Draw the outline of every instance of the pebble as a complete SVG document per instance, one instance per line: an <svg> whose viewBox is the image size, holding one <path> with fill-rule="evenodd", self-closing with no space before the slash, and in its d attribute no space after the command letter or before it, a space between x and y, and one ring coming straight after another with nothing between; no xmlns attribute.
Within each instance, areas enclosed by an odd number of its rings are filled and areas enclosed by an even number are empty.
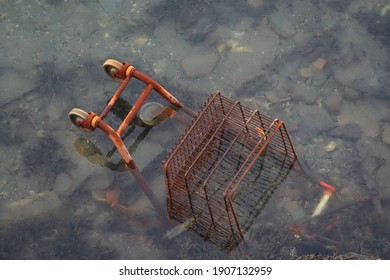
<svg viewBox="0 0 390 280"><path fill-rule="evenodd" d="M327 62L326 60L320 57L318 58L314 61L312 65L313 65L314 69L318 70L322 70L325 66Z"/></svg>
<svg viewBox="0 0 390 280"><path fill-rule="evenodd" d="M313 75L313 71L308 67L303 67L305 68L301 68L300 71L300 76L304 79L306 80L307 79L312 77Z"/></svg>
<svg viewBox="0 0 390 280"><path fill-rule="evenodd" d="M299 113L300 117L300 121L298 125L300 137L304 140L307 139L311 139L318 135L322 132L327 131L335 127L336 125L335 123L326 111L320 107L303 105L304 104L296 104L295 109Z"/></svg>
<svg viewBox="0 0 390 280"><path fill-rule="evenodd" d="M354 140L352 141L358 140L361 136L361 130L360 125L359 125L355 123L352 123L341 126L338 126L333 128L327 132L328 135L339 138L344 138L348 140Z"/></svg>
<svg viewBox="0 0 390 280"><path fill-rule="evenodd" d="M279 12L275 12L277 13L273 13L270 17L270 25L271 29L281 37L284 38L289 38L293 36L296 32L296 30L292 23L290 21L287 16Z"/></svg>
<svg viewBox="0 0 390 280"><path fill-rule="evenodd" d="M337 145L335 141L332 141L323 148L328 152L334 151L336 149Z"/></svg>
<svg viewBox="0 0 390 280"><path fill-rule="evenodd" d="M45 131L46 130L40 129L36 131L36 134L38 138L45 138L47 135Z"/></svg>
<svg viewBox="0 0 390 280"><path fill-rule="evenodd" d="M298 82L295 86L293 90L292 95L293 98L301 101L308 105L311 105L315 103L318 97L317 93L318 91L317 89L302 82Z"/></svg>
<svg viewBox="0 0 390 280"><path fill-rule="evenodd" d="M313 34L312 32L298 31L293 37L292 39L296 46L299 50L303 50L307 47L311 40L313 40Z"/></svg>
<svg viewBox="0 0 390 280"><path fill-rule="evenodd" d="M317 87L321 87L322 88L328 80L328 79L327 75L325 71L316 71L313 73L313 77L311 77L311 84Z"/></svg>
<svg viewBox="0 0 390 280"><path fill-rule="evenodd" d="M195 54L189 55L185 57L181 60L181 65L183 70L188 77L193 78L198 78L210 75L214 69L218 61L218 55L212 53L210 54Z"/></svg>
<svg viewBox="0 0 390 280"><path fill-rule="evenodd" d="M323 103L329 111L336 112L338 112L341 106L342 102L342 94L340 91L336 90L334 90L330 95L326 96Z"/></svg>

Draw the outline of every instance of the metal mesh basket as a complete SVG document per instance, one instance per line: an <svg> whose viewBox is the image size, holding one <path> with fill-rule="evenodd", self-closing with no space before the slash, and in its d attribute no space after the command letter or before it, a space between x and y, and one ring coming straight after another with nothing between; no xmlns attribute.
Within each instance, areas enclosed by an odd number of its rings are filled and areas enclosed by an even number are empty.
<svg viewBox="0 0 390 280"><path fill-rule="evenodd" d="M286 128L282 121L264 116L257 110L252 110L223 96L219 93L214 93L206 102L196 117L163 163L163 167L167 192L167 203L168 213L170 217L182 223L186 222L191 230L204 239L214 243L222 249L230 250L240 242L255 218L265 206L272 193L287 175L291 169L297 157Z"/></svg>

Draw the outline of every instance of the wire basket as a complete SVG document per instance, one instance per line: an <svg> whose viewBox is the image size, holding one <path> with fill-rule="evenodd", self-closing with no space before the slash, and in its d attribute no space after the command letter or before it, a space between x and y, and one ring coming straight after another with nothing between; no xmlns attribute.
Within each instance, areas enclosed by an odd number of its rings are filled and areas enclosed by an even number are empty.
<svg viewBox="0 0 390 280"><path fill-rule="evenodd" d="M275 189L289 173L297 158L284 122L277 119L272 119L263 115L257 110L252 110L223 96L219 93L214 93L208 99L184 134L180 138L171 152L163 162L164 177L167 188L167 207L169 217L181 223L186 223L193 232L224 250L231 250L240 242L256 217L264 207Z"/></svg>

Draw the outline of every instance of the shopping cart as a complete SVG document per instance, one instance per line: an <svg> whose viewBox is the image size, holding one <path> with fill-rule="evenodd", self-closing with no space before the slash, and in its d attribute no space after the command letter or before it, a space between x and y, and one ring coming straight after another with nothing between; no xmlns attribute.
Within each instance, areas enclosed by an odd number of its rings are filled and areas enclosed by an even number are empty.
<svg viewBox="0 0 390 280"><path fill-rule="evenodd" d="M110 137L123 160L136 179L157 212L164 216L166 212L135 163L121 136L134 118L138 116L145 125L154 126L175 115L179 109L192 118L192 123L189 125L163 163L163 170L167 192L166 200L168 214L170 218L187 225L188 229L225 250L230 250L239 244L256 217L265 206L272 194L293 168L302 174L313 183L318 184L325 189L325 195L312 215L317 215L321 212L335 188L316 177L300 163L284 122L280 120L267 117L258 111L246 107L237 101L233 101L219 93L212 94L197 113L184 105L159 84L127 63L122 63L109 59L103 65L104 72L115 80L122 83L101 114L89 113L77 108L68 113L71 120L82 131L92 131L99 128ZM136 78L147 85L129 111L116 131L103 120L129 83L131 78ZM152 105L145 102L153 90L169 102L169 106ZM139 114L144 111L148 114Z"/></svg>

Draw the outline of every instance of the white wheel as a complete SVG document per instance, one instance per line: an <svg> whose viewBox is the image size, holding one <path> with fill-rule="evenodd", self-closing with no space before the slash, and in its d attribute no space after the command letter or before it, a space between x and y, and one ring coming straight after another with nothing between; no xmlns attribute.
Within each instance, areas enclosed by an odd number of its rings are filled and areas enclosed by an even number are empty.
<svg viewBox="0 0 390 280"><path fill-rule="evenodd" d="M104 71L108 76L116 81L121 82L124 80L114 76L122 67L124 65L120 62L112 59L109 59L104 62L103 66L102 66Z"/></svg>
<svg viewBox="0 0 390 280"><path fill-rule="evenodd" d="M80 125L80 123L88 118L89 114L83 110L78 108L74 108L69 112L68 116L73 124L81 130L84 131L89 132L93 131L92 130L85 128Z"/></svg>

